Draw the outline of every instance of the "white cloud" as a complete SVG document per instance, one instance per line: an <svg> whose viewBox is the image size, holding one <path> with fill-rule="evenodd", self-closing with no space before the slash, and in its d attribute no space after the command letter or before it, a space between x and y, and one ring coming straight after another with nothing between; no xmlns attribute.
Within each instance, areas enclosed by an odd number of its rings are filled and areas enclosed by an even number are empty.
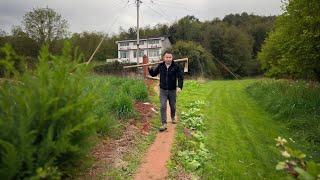
<svg viewBox="0 0 320 180"><path fill-rule="evenodd" d="M129 0L129 5L124 8L128 0L41 0L30 0L26 1L20 0L0 0L0 28L9 31L13 25L20 25L24 14L33 8L46 7L52 8L63 16L70 23L70 31L74 32L91 31L100 31L107 32L109 28L112 33L118 33L120 26L126 29L136 25L136 9L134 4L134 0ZM160 23L170 23L186 15L193 15L202 20L210 20L216 17L222 18L226 15L232 13L240 13L244 11L260 15L277 15L281 13L281 0L196 0L142 0L141 9L141 26L154 25ZM113 24L116 18L118 17L117 21ZM112 23L113 25L111 29L110 27Z"/></svg>

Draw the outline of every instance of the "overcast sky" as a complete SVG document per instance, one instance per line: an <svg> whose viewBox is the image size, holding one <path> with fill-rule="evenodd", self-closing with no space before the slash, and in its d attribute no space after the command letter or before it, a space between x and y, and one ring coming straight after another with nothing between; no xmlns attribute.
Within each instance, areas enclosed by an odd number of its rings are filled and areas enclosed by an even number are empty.
<svg viewBox="0 0 320 180"><path fill-rule="evenodd" d="M13 25L20 25L24 14L34 8L48 7L53 9L60 14L69 22L69 29L71 32L94 31L102 31L108 33L118 33L120 27L126 29L136 25L136 11L135 0L0 0L0 29L9 33ZM140 26L154 25L160 23L165 23L169 24L187 15L193 15L202 21L207 20L211 20L216 17L221 18L228 14L245 12L260 15L278 15L282 13L281 6L281 0L142 0L140 15Z"/></svg>

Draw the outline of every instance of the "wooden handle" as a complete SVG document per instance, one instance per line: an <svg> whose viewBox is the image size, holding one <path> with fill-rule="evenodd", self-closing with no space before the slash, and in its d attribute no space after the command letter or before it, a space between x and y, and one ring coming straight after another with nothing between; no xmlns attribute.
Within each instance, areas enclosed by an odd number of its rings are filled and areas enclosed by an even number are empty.
<svg viewBox="0 0 320 180"><path fill-rule="evenodd" d="M123 66L124 69L136 67L140 67L153 65L162 63L164 61L159 61L159 62L144 64L133 65L127 66ZM188 61L188 58L181 58L183 59L178 59L172 61L177 62Z"/></svg>

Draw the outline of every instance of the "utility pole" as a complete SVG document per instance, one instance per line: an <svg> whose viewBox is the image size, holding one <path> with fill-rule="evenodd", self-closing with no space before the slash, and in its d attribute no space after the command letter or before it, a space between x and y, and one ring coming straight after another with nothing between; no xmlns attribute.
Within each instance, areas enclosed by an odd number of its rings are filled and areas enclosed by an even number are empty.
<svg viewBox="0 0 320 180"><path fill-rule="evenodd" d="M139 38L139 14L140 0L136 0L137 10L137 50L136 54L137 58L137 63L139 66L139 54L140 56L139 49L139 43L140 45Z"/></svg>

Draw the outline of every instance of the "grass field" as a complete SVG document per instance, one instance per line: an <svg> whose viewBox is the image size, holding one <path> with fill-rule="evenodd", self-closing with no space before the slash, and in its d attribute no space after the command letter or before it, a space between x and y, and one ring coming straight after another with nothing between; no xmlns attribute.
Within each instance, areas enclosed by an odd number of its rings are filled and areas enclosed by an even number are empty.
<svg viewBox="0 0 320 180"><path fill-rule="evenodd" d="M238 81L212 81L204 83L198 83L194 81L187 81L182 93L178 96L178 105L181 111L186 110L185 105L196 100L202 100L206 102L206 106L201 110L205 117L205 123L207 128L205 132L206 139L205 143L211 155L209 159L205 164L200 174L201 179L278 179L285 176L284 173L276 171L275 167L278 161L282 159L275 145L275 138L279 136L290 138L291 134L284 123L273 118L272 114L266 112L253 98L249 97L245 90L248 85L259 80L242 80ZM304 145L297 143L295 146L300 147Z"/></svg>

